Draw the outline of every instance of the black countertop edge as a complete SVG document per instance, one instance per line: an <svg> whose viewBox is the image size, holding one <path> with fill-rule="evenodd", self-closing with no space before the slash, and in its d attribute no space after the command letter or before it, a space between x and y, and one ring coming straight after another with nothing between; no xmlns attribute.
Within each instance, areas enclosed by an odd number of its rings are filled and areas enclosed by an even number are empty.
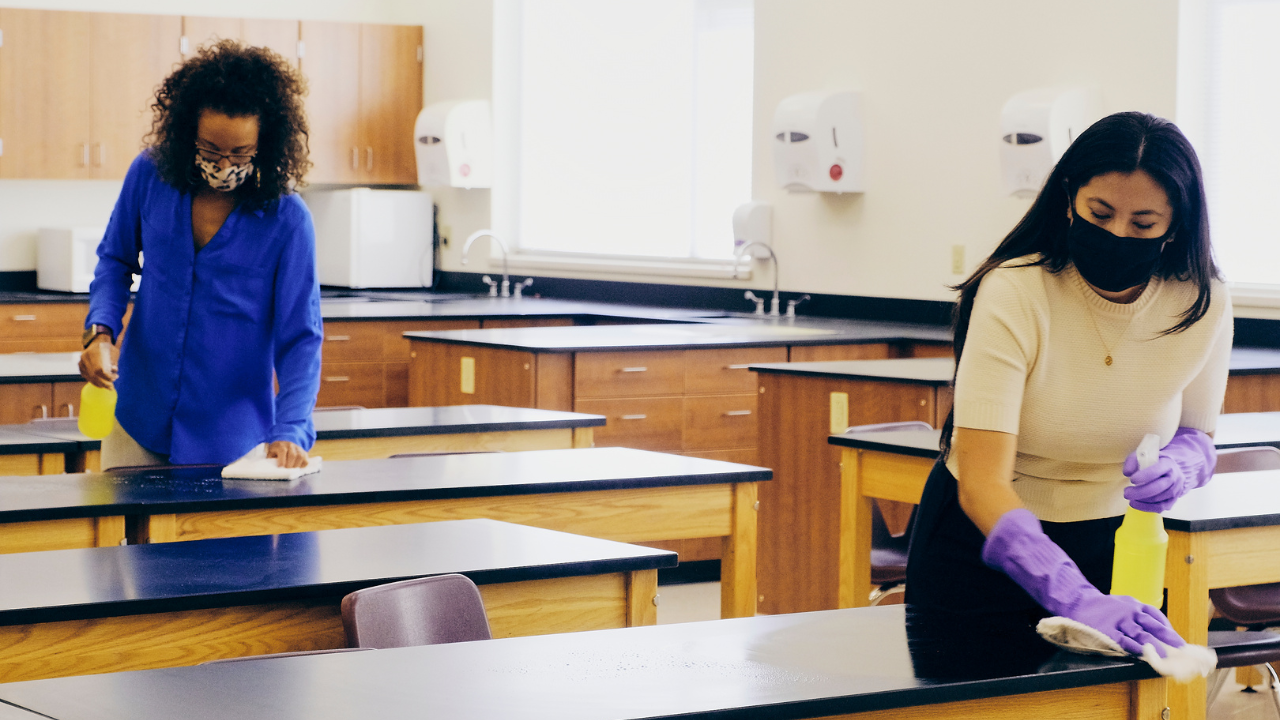
<svg viewBox="0 0 1280 720"><path fill-rule="evenodd" d="M569 429L606 426L607 420L606 416L586 415L581 418L571 418L549 421L503 422L448 425L392 427L317 431L317 441L385 437L455 434L479 432L530 431L541 430Z"/></svg>
<svg viewBox="0 0 1280 720"><path fill-rule="evenodd" d="M0 523L4 523L127 515L149 515L238 510L368 504L384 502L422 501L467 498L584 492L595 491L726 484L772 480L773 471L765 468L708 475L614 479L450 488L434 488L311 494L303 495L246 497L215 500L187 500L114 503L6 510L0 508ZM282 481L248 481L228 480L227 482L286 482ZM306 481L305 476L294 482Z"/></svg>
<svg viewBox="0 0 1280 720"><path fill-rule="evenodd" d="M28 444L8 444L0 443L0 455L51 454L59 454L74 453L80 450L82 443L70 440L60 440L32 434L33 442Z"/></svg>
<svg viewBox="0 0 1280 720"><path fill-rule="evenodd" d="M1280 449L1280 439L1273 439L1273 440L1254 442L1245 442L1224 444L1220 442L1215 442L1215 448L1218 450L1241 448L1263 446L1268 446Z"/></svg>
<svg viewBox="0 0 1280 720"><path fill-rule="evenodd" d="M669 351L733 348L839 345L853 345L905 341L916 339L903 335L896 335L881 337L842 338L838 336L825 336L818 338L807 336L788 339L768 339L740 341L629 345L547 347L435 337L418 337L406 332L404 337L410 341L423 342L437 342L458 345L534 353L620 352L639 351Z"/></svg>
<svg viewBox="0 0 1280 720"><path fill-rule="evenodd" d="M24 375L16 376L0 375L0 384L27 384L38 383L77 382L82 382L83 378L78 373L63 375Z"/></svg>
<svg viewBox="0 0 1280 720"><path fill-rule="evenodd" d="M940 450L935 448L931 450L893 443L885 443L859 437L854 438L843 435L829 435L828 444L837 446L870 450L878 450L898 455L911 456L931 459L935 459L940 455Z"/></svg>
<svg viewBox="0 0 1280 720"><path fill-rule="evenodd" d="M1195 519L1190 520L1167 516L1163 517L1165 529L1193 533L1253 527L1271 527L1280 525L1280 514L1272 514L1202 520Z"/></svg>
<svg viewBox="0 0 1280 720"><path fill-rule="evenodd" d="M699 720L799 720L964 701L1002 697L1158 678L1158 674L1147 664L1138 660L1128 661L1108 658L1100 661L1098 668L963 682L938 681L947 683L836 698L829 698L698 713ZM663 716L675 720L686 716Z"/></svg>
<svg viewBox="0 0 1280 720"><path fill-rule="evenodd" d="M675 552L656 550L649 555L486 570L461 570L366 579L275 589L206 593L175 597L112 601L88 604L0 611L0 627L31 624L153 614L327 598L337 602L344 596L357 590L409 579L455 573L465 575L478 585L498 584L662 569L678 566L678 558Z"/></svg>
<svg viewBox="0 0 1280 720"><path fill-rule="evenodd" d="M889 381L898 384L919 384L933 386L951 386L951 380L934 380L918 378L910 378L893 375L871 374L866 375L843 372L834 372L751 365L748 369L761 374L775 374L849 380Z"/></svg>

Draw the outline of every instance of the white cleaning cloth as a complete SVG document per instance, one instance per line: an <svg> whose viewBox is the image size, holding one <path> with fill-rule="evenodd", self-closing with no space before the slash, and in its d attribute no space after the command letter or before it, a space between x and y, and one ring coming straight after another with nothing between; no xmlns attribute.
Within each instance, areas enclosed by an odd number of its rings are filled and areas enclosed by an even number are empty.
<svg viewBox="0 0 1280 720"><path fill-rule="evenodd" d="M1058 616L1042 619L1037 626L1037 631L1044 639L1064 649L1078 653L1125 657L1130 655L1110 638L1093 628L1068 618ZM1217 654L1209 647L1187 644L1180 648L1164 646L1165 657L1161 658L1152 644L1144 645L1142 658L1163 676L1185 683L1198 677L1207 677L1217 666Z"/></svg>
<svg viewBox="0 0 1280 720"><path fill-rule="evenodd" d="M276 458L268 458L266 454L267 444L262 442L241 458L223 468L221 475L224 479L292 480L302 476L320 471L322 458L317 456L310 457L306 466L299 468L287 468L279 466Z"/></svg>

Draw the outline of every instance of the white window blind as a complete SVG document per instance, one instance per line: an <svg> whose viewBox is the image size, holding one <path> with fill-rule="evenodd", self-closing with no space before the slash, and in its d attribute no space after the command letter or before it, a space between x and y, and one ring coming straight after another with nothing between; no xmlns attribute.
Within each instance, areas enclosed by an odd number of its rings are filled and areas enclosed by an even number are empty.
<svg viewBox="0 0 1280 720"><path fill-rule="evenodd" d="M1201 153L1210 205L1210 220L1217 257L1228 279L1234 283L1280 286L1280 229L1273 210L1280 200L1280 84L1280 0L1209 0L1205 66L1207 90L1204 112L1205 130Z"/></svg>
<svg viewBox="0 0 1280 720"><path fill-rule="evenodd" d="M523 251L664 258L727 258L733 255L731 216L737 205L751 200L751 147L754 32L752 0L499 0L495 2L494 98L497 167L491 207L495 232Z"/></svg>

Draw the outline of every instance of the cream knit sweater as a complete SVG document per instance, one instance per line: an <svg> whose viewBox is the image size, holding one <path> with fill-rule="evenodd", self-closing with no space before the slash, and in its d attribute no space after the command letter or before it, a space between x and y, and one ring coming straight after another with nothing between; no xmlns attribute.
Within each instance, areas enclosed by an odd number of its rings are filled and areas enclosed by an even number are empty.
<svg viewBox="0 0 1280 720"><path fill-rule="evenodd" d="M1154 280L1133 304L1114 304L1093 292L1072 265L1055 276L1042 267L1017 267L1026 259L1011 261L988 274L979 286L955 383L955 427L996 431L1018 435L1013 487L1024 504L1042 521L1067 522L1122 515L1128 505L1121 492L1128 483L1120 468L1146 433L1157 433L1166 444L1180 425L1212 433L1224 398L1233 329L1230 297L1222 282L1213 282L1211 306L1206 316L1184 332L1161 336L1193 302L1197 292L1193 283ZM957 452L949 457L948 470L957 475ZM1110 367L1103 362L1109 353L1114 360Z"/></svg>

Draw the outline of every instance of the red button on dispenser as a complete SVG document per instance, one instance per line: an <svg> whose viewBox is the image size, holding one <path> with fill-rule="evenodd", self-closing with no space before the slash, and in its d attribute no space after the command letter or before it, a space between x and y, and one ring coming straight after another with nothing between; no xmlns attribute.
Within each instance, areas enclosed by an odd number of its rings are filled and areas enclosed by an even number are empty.
<svg viewBox="0 0 1280 720"><path fill-rule="evenodd" d="M842 178L843 172L842 168L839 164L835 164L831 166L829 172L830 178L834 181L838 181Z"/></svg>

